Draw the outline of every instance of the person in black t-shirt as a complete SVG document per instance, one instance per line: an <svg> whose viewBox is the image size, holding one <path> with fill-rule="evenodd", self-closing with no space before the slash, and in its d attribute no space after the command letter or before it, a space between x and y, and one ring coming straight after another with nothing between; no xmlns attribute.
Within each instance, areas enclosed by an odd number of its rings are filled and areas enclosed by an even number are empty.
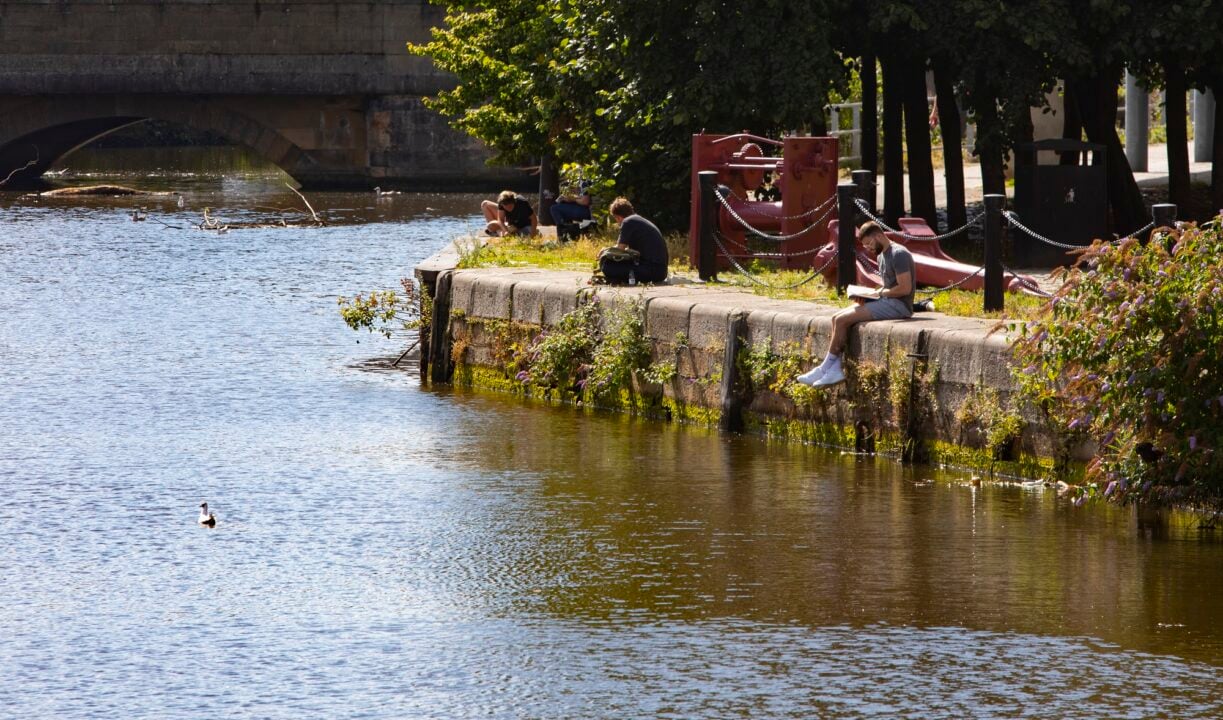
<svg viewBox="0 0 1223 720"><path fill-rule="evenodd" d="M485 200L481 205L486 222L486 233L491 236L518 235L538 235L538 218L528 200L524 197L509 190L500 193L495 203Z"/></svg>
<svg viewBox="0 0 1223 720"><path fill-rule="evenodd" d="M600 259L600 269L609 283L618 284L630 282L630 276L638 282L661 282L667 279L669 257L665 242L660 231L653 223L637 214L629 201L620 196L612 202L609 208L611 216L620 226L617 247L638 252L637 258L626 260Z"/></svg>

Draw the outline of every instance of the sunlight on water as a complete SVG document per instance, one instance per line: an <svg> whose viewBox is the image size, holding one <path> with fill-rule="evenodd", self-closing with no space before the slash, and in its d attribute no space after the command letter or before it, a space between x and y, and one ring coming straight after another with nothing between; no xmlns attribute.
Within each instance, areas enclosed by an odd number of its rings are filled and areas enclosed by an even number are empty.
<svg viewBox="0 0 1223 720"><path fill-rule="evenodd" d="M204 208L227 219L302 213L279 171L210 149L151 157L124 150L75 155L56 183L115 182L179 195L48 200L0 193L0 561L0 715L19 718L356 717L1216 717L1222 714L1223 542L1195 528L1140 532L1128 509L1069 506L1050 493L1013 486L971 487L960 473L863 458L466 392L423 390L413 370L388 370L402 343L347 330L337 315L335 297L390 286L452 237L479 225L477 195L308 194L329 227L206 232L196 229ZM196 526L197 505L206 498L220 520L215 531Z"/></svg>

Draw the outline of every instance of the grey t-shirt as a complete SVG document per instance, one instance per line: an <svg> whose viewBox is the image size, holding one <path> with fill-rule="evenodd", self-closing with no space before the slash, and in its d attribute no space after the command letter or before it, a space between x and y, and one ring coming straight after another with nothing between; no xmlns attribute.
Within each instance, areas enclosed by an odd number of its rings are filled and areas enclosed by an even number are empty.
<svg viewBox="0 0 1223 720"><path fill-rule="evenodd" d="M898 286L897 275L909 272L912 283L910 293L905 297L894 298L904 303L906 307L911 308L913 303L916 285L913 260L912 256L908 249L896 243L891 243L889 247L877 256L877 261L884 288L889 289Z"/></svg>

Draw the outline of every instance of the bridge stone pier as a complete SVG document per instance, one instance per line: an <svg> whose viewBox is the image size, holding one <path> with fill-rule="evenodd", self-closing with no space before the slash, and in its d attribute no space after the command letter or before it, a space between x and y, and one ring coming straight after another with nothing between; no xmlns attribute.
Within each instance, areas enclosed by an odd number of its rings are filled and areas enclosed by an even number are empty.
<svg viewBox="0 0 1223 720"><path fill-rule="evenodd" d="M0 0L0 179L19 168L8 186L32 182L58 159L110 132L150 117L219 134L273 162L306 187L394 187L437 190L495 188L503 184L524 185L522 171L486 166L487 151L481 144L448 127L444 119L423 106L422 98L453 86L453 80L425 59L408 54L405 43L427 40L430 28L443 22L443 11L424 0Z"/></svg>

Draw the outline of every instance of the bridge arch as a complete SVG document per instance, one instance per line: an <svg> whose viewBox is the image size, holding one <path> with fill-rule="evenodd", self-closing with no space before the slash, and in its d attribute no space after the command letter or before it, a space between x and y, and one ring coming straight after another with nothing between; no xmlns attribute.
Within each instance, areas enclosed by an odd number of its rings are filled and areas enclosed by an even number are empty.
<svg viewBox="0 0 1223 720"><path fill-rule="evenodd" d="M310 175L310 166L317 164L309 154L269 123L207 98L154 98L130 97L54 97L32 98L0 109L0 167L6 176L11 170L20 168L8 183L10 187L33 184L54 163L111 132L147 119L156 119L215 134L246 147L300 181L298 174Z"/></svg>

